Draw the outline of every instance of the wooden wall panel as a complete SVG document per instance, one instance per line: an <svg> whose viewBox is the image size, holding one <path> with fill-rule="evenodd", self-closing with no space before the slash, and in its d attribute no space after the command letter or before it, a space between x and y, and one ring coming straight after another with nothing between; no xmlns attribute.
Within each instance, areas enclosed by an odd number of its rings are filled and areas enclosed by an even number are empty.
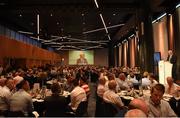
<svg viewBox="0 0 180 118"><path fill-rule="evenodd" d="M61 59L60 55L56 53L48 51L44 49L31 45L15 40L9 38L4 36L0 36L0 64L4 63L3 62L3 58L14 58L25 59L27 60L22 62L25 63L26 61L26 66L36 66L48 63L50 64L51 62L54 63L56 61L60 61Z"/></svg>

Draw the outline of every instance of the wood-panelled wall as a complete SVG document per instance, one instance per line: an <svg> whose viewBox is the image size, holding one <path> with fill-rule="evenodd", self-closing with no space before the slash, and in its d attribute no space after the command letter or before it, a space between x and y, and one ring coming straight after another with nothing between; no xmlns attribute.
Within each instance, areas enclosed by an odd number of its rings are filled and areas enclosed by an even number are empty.
<svg viewBox="0 0 180 118"><path fill-rule="evenodd" d="M25 60L25 66L30 67L34 66L34 65L38 66L43 65L47 63L50 64L55 63L61 60L61 58L59 54L51 52L46 50L32 45L26 44L22 42L12 39L9 38L1 35L0 38L0 63L1 65L4 64L4 59L8 58Z"/></svg>

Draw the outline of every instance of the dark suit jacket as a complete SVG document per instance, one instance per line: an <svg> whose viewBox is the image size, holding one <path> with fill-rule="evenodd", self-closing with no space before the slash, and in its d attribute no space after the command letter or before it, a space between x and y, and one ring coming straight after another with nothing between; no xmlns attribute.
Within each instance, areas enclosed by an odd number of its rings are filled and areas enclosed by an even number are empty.
<svg viewBox="0 0 180 118"><path fill-rule="evenodd" d="M68 104L66 98L63 96L54 95L46 97L44 102L45 104L45 116L57 117L60 116L65 116L65 112L67 111Z"/></svg>
<svg viewBox="0 0 180 118"><path fill-rule="evenodd" d="M170 60L170 63L175 64L176 64L177 60L177 56L173 54ZM169 61L170 56L168 54L167 61Z"/></svg>
<svg viewBox="0 0 180 118"><path fill-rule="evenodd" d="M170 60L170 63L173 64L172 67L172 76L175 80L176 79L176 75L177 61L177 56L174 54L173 54ZM168 54L167 61L169 61L170 56Z"/></svg>

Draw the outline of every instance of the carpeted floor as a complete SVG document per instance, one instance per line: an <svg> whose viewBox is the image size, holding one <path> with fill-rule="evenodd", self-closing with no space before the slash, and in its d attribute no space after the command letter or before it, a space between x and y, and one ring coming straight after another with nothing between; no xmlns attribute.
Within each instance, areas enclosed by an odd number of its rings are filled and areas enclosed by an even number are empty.
<svg viewBox="0 0 180 118"><path fill-rule="evenodd" d="M96 104L96 84L95 83L91 83L90 81L89 85L91 93L88 101L88 110L87 108L88 112L88 117L94 117L95 116Z"/></svg>

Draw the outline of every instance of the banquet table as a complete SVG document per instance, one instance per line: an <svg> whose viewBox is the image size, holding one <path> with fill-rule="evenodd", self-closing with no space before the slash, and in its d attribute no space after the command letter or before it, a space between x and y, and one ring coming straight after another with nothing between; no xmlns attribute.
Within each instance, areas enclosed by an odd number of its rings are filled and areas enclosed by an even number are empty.
<svg viewBox="0 0 180 118"><path fill-rule="evenodd" d="M32 99L34 107L34 111L37 111L40 117L43 116L43 113L45 109L44 100L45 99L40 96L42 95L37 95L36 97ZM64 96L67 100L69 104L70 102L70 92L66 91L62 91L64 92L60 94L60 96ZM49 89L46 93L46 96L50 96L52 94L50 90Z"/></svg>
<svg viewBox="0 0 180 118"><path fill-rule="evenodd" d="M117 93L121 98L123 103L124 103L125 106L128 106L131 100L133 100L135 98L140 98L144 100L148 100L151 94L150 95L150 90L143 90L143 94L141 95L139 95L139 90L135 90L133 94L128 91L124 91L126 90L122 91L121 91ZM164 93L163 98L163 100L167 101L167 103L168 101L171 107L178 116L180 117L180 96L178 97L174 97L171 95Z"/></svg>

